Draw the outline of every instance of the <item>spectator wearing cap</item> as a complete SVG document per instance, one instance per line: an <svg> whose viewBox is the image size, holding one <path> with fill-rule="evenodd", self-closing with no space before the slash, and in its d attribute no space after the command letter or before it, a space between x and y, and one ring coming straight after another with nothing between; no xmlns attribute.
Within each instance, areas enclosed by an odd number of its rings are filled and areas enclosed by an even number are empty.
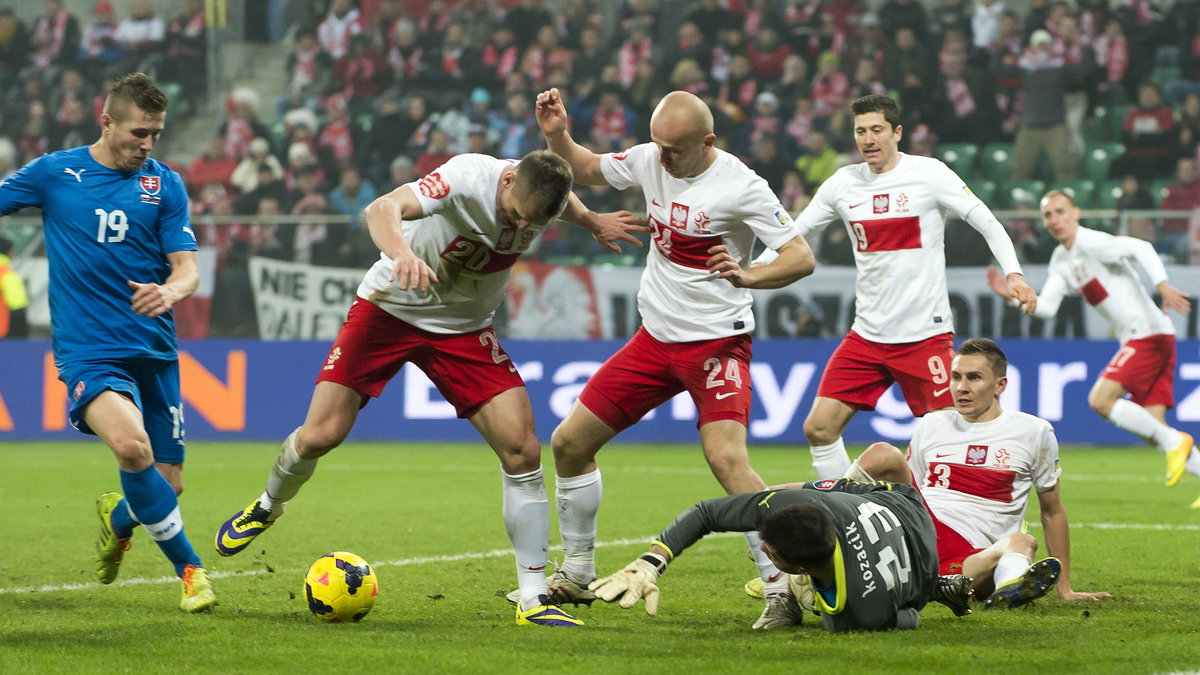
<svg viewBox="0 0 1200 675"><path fill-rule="evenodd" d="M122 49L116 38L117 24L112 4L109 0L98 0L93 6L94 21L83 29L79 52L79 61L88 79L97 79L105 69L121 61Z"/></svg>
<svg viewBox="0 0 1200 675"><path fill-rule="evenodd" d="M1079 66L1068 66L1062 57L1053 54L1053 38L1048 31L1040 29L1031 34L1029 46L1015 63L1010 62L1002 66L1002 71L1019 73L1022 98L1021 119L1014 144L1012 178L1019 181L1032 179L1040 154L1044 151L1048 154L1054 170L1056 180L1072 180L1076 177L1077 158L1070 150L1070 137L1066 122L1066 86L1068 77L1079 72Z"/></svg>

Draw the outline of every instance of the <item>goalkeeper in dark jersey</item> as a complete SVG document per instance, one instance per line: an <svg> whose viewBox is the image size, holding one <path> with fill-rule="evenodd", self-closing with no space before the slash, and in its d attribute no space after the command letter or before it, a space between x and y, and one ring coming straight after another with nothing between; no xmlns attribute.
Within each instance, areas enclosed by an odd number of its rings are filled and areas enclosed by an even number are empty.
<svg viewBox="0 0 1200 675"><path fill-rule="evenodd" d="M653 542L649 551L617 573L597 580L589 586L599 598L629 608L645 597L647 614L656 615L659 597L657 581L671 561L709 532L759 530L764 542L762 549L779 569L792 575L801 605L811 596L813 609L829 631L911 629L918 625L918 612L932 599L948 605L959 615L965 614L970 580L963 576L939 578L935 528L918 492L912 486L885 482L861 483L843 479L807 483L798 489L782 489L736 495L703 501L677 517ZM811 593L804 588L811 579Z"/></svg>

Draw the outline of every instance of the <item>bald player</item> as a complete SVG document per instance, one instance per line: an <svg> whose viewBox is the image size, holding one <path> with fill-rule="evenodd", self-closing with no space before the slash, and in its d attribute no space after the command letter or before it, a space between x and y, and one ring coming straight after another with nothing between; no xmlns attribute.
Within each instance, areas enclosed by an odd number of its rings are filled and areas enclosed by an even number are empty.
<svg viewBox="0 0 1200 675"><path fill-rule="evenodd" d="M680 90L667 94L653 112L650 127L652 141L619 152L597 155L571 139L565 107L556 88L538 95L536 117L551 149L569 161L577 183L643 190L653 242L639 288L638 305L643 324L636 334L589 379L576 404L551 436L557 474L557 506L566 560L548 585L559 602L590 603L596 596L586 588L595 578L594 545L602 482L595 456L609 440L679 392L687 391L699 410L698 426L703 453L715 477L729 494L762 491L766 485L749 464L746 442L751 400L750 361L753 318L749 288L781 288L813 272L814 255L794 222L763 179L732 155L716 148L712 113L698 97ZM783 575L762 552L757 533L746 535L767 588L766 607L754 628L767 628L798 623L801 617ZM779 255L772 263L750 268L750 257L756 238Z"/></svg>

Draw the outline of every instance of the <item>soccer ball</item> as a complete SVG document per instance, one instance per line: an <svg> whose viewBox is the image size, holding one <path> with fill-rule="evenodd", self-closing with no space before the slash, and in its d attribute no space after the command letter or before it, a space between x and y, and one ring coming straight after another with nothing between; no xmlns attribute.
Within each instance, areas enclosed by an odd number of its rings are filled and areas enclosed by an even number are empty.
<svg viewBox="0 0 1200 675"><path fill-rule="evenodd" d="M366 561L357 555L349 552L333 552L319 558L310 568L305 578L305 593L310 611L317 617L327 622L359 621L373 608L378 592L378 580L374 571Z"/></svg>

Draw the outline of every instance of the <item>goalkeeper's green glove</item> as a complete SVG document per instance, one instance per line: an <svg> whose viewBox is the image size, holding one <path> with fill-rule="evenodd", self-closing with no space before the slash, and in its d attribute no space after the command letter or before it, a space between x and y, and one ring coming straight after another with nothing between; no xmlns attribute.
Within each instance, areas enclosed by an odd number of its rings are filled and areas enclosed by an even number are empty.
<svg viewBox="0 0 1200 675"><path fill-rule="evenodd" d="M589 589L593 591L597 597L607 602L613 602L619 598L621 607L627 609L635 605L639 599L644 598L646 613L651 616L656 616L659 599L659 591L656 582L661 574L666 569L667 561L664 557L653 553L647 553L626 566L620 571L589 583Z"/></svg>

